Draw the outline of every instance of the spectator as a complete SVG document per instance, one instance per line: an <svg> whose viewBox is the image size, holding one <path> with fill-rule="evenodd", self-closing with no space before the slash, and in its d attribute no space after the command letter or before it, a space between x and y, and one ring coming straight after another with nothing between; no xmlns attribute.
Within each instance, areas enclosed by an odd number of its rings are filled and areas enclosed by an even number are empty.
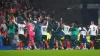
<svg viewBox="0 0 100 56"><path fill-rule="evenodd" d="M5 23L7 21L3 20L1 21L1 25L0 25L2 29L3 27L3 31L7 31L7 27Z"/></svg>
<svg viewBox="0 0 100 56"><path fill-rule="evenodd" d="M1 31L0 34L0 46L3 46L3 37Z"/></svg>

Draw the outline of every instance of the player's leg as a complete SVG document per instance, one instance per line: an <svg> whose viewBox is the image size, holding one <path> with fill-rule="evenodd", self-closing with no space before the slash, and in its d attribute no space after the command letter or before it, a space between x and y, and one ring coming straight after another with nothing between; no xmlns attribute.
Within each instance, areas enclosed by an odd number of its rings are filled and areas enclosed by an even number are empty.
<svg viewBox="0 0 100 56"><path fill-rule="evenodd" d="M71 47L70 41L68 39L67 44L67 49L70 49Z"/></svg>
<svg viewBox="0 0 100 56"><path fill-rule="evenodd" d="M56 50L58 50L58 40L56 38Z"/></svg>
<svg viewBox="0 0 100 56"><path fill-rule="evenodd" d="M95 46L97 36L94 36L93 38L94 44Z"/></svg>
<svg viewBox="0 0 100 56"><path fill-rule="evenodd" d="M91 42L90 43L91 49L94 49L94 36L91 36L90 38Z"/></svg>
<svg viewBox="0 0 100 56"><path fill-rule="evenodd" d="M26 36L22 35L22 41L24 47L25 45L25 37Z"/></svg>
<svg viewBox="0 0 100 56"><path fill-rule="evenodd" d="M49 46L47 39L47 35L43 35L42 38L44 45L46 48L46 50Z"/></svg>
<svg viewBox="0 0 100 56"><path fill-rule="evenodd" d="M24 35L19 34L20 43L19 44L19 48L22 49L23 49L24 39L25 38Z"/></svg>
<svg viewBox="0 0 100 56"><path fill-rule="evenodd" d="M67 38L65 38L66 42L66 48L69 49L71 48L70 40L70 36L68 35L64 36Z"/></svg>
<svg viewBox="0 0 100 56"><path fill-rule="evenodd" d="M80 35L80 48L83 49L84 48L83 39L84 36L82 35Z"/></svg>
<svg viewBox="0 0 100 56"><path fill-rule="evenodd" d="M76 45L77 37L76 35L73 35L71 41L72 39L72 48L76 49Z"/></svg>
<svg viewBox="0 0 100 56"><path fill-rule="evenodd" d="M37 49L36 44L35 46L34 40L31 40L31 44L33 45L35 49Z"/></svg>
<svg viewBox="0 0 100 56"><path fill-rule="evenodd" d="M41 49L45 48L44 47L43 42L41 40L37 40L37 45L38 43L37 47Z"/></svg>
<svg viewBox="0 0 100 56"><path fill-rule="evenodd" d="M37 49L36 46L35 41L34 43L34 39L35 35L33 34L29 36L33 39L31 39L31 44L35 47L33 48Z"/></svg>
<svg viewBox="0 0 100 56"><path fill-rule="evenodd" d="M32 37L31 39L31 34L29 32L29 37L28 46L28 50L30 50L32 43L31 45Z"/></svg>
<svg viewBox="0 0 100 56"><path fill-rule="evenodd" d="M87 49L87 41L85 37L84 42L84 49Z"/></svg>
<svg viewBox="0 0 100 56"><path fill-rule="evenodd" d="M44 36L46 48L48 49L49 48L49 44L47 39L47 35Z"/></svg>
<svg viewBox="0 0 100 56"><path fill-rule="evenodd" d="M84 49L87 49L87 41L86 36L84 36L83 41L84 45Z"/></svg>
<svg viewBox="0 0 100 56"><path fill-rule="evenodd" d="M23 44L21 40L20 39L19 46L18 50L24 49L23 48Z"/></svg>
<svg viewBox="0 0 100 56"><path fill-rule="evenodd" d="M66 45L67 49L69 49L71 48L70 38L70 35L67 35L67 47Z"/></svg>
<svg viewBox="0 0 100 56"><path fill-rule="evenodd" d="M59 40L61 47L61 49L64 49L63 44L64 43L60 40Z"/></svg>
<svg viewBox="0 0 100 56"><path fill-rule="evenodd" d="M50 48L53 49L54 47L54 41L55 37L54 33L51 37L50 42Z"/></svg>
<svg viewBox="0 0 100 56"><path fill-rule="evenodd" d="M28 45L28 47L29 51L31 47L30 48L31 44L31 40L29 40Z"/></svg>
<svg viewBox="0 0 100 56"><path fill-rule="evenodd" d="M71 35L68 35L68 40L67 38L68 41L67 42L69 50L71 47L70 36Z"/></svg>
<svg viewBox="0 0 100 56"><path fill-rule="evenodd" d="M44 35L42 35L43 46L44 46L43 48L45 49L45 45Z"/></svg>
<svg viewBox="0 0 100 56"><path fill-rule="evenodd" d="M14 34L12 33L10 33L9 36L10 44L12 49L16 49L14 47L14 40L13 42L14 38Z"/></svg>
<svg viewBox="0 0 100 56"><path fill-rule="evenodd" d="M62 50L63 48L64 50L64 37L60 37L59 42Z"/></svg>
<svg viewBox="0 0 100 56"><path fill-rule="evenodd" d="M65 35L64 41L64 45L67 50L67 35Z"/></svg>

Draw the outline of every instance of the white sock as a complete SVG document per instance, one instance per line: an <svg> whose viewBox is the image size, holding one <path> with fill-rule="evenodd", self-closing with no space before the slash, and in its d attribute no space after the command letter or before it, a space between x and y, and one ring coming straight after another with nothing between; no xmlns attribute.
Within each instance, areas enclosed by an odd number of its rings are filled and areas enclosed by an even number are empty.
<svg viewBox="0 0 100 56"><path fill-rule="evenodd" d="M84 43L84 48L86 48L86 43Z"/></svg>

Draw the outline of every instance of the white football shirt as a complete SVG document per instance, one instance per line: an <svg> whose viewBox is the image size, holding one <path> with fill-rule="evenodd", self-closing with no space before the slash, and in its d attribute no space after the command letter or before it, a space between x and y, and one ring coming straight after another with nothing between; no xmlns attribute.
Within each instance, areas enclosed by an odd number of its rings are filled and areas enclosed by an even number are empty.
<svg viewBox="0 0 100 56"><path fill-rule="evenodd" d="M79 31L80 35L84 35L84 37L87 33L87 31L85 27L84 26L82 30L82 27L79 27Z"/></svg>
<svg viewBox="0 0 100 56"><path fill-rule="evenodd" d="M97 32L98 30L96 25L90 25L88 33L89 31L90 33L90 35L96 36L97 34Z"/></svg>
<svg viewBox="0 0 100 56"><path fill-rule="evenodd" d="M66 25L64 25L64 34L66 35L70 35L70 30L69 32L70 26Z"/></svg>
<svg viewBox="0 0 100 56"><path fill-rule="evenodd" d="M18 34L20 34L24 35L24 30L25 24L18 24Z"/></svg>
<svg viewBox="0 0 100 56"><path fill-rule="evenodd" d="M47 33L48 23L48 21L46 25L42 25L42 28L41 26L42 29L41 28L42 31L42 35L47 35Z"/></svg>

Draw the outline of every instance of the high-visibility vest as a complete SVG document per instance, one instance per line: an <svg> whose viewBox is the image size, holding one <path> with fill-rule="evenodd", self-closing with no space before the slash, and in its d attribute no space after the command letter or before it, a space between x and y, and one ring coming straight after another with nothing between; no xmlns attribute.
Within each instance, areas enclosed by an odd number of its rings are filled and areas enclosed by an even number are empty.
<svg viewBox="0 0 100 56"><path fill-rule="evenodd" d="M51 39L51 34L49 33L47 33L47 40Z"/></svg>
<svg viewBox="0 0 100 56"><path fill-rule="evenodd" d="M90 35L88 35L86 36L87 42L91 42L90 37Z"/></svg>
<svg viewBox="0 0 100 56"><path fill-rule="evenodd" d="M80 34L78 34L78 39L77 39L79 42L80 38Z"/></svg>
<svg viewBox="0 0 100 56"><path fill-rule="evenodd" d="M60 39L63 40L64 40L64 36ZM64 30L61 31L64 33Z"/></svg>

